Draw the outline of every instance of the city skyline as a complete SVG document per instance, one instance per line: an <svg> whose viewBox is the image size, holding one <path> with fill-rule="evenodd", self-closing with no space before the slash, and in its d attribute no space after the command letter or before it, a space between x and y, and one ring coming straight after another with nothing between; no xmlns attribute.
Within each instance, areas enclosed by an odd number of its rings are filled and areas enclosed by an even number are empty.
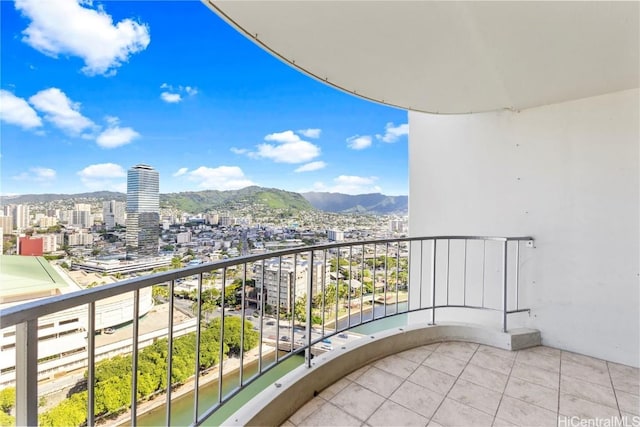
<svg viewBox="0 0 640 427"><path fill-rule="evenodd" d="M160 192L239 189L251 185L278 188L294 192L324 191L354 194L377 192L389 195L408 194L407 112L366 101L322 84L275 59L224 23L199 2L105 2L98 4L68 0L41 3L30 0L0 3L2 22L2 81L0 92L2 147L1 194L79 193L104 190L126 192L126 170L139 163L152 164L161 175ZM76 25L87 21L93 25Z"/></svg>

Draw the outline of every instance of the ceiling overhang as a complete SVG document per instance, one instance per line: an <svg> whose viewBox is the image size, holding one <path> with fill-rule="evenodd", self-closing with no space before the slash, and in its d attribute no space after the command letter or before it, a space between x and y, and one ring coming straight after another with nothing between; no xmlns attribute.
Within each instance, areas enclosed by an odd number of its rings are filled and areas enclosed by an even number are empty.
<svg viewBox="0 0 640 427"><path fill-rule="evenodd" d="M378 102L407 109L435 113L467 113L507 109L518 110L639 87L639 2L578 2L514 1L510 2L406 1L222 1L202 0L216 13L252 40L282 60L317 79L347 92Z"/></svg>

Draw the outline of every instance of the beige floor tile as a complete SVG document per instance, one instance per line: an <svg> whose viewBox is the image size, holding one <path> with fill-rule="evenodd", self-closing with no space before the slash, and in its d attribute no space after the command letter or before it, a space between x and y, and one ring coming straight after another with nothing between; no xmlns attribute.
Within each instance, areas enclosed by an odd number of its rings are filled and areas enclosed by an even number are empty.
<svg viewBox="0 0 640 427"><path fill-rule="evenodd" d="M503 420L499 418L495 418L493 423L493 427L518 427L517 424L504 420Z"/></svg>
<svg viewBox="0 0 640 427"><path fill-rule="evenodd" d="M399 357L395 355L391 355L374 363L374 366L398 376L402 378L406 378L413 373L415 369L419 366L419 364L403 358Z"/></svg>
<svg viewBox="0 0 640 427"><path fill-rule="evenodd" d="M383 427L388 426L426 426L429 420L429 419L394 402L388 400L381 405L375 413L368 418L367 424L373 427L379 426Z"/></svg>
<svg viewBox="0 0 640 427"><path fill-rule="evenodd" d="M372 391L388 398L404 380L404 379L373 366L365 373L355 380L355 382Z"/></svg>
<svg viewBox="0 0 640 427"><path fill-rule="evenodd" d="M501 393L503 392L507 382L508 376L497 372L474 365L469 364L460 376L463 379L473 383Z"/></svg>
<svg viewBox="0 0 640 427"><path fill-rule="evenodd" d="M339 392L350 384L352 382L345 378L342 378L328 387L323 390L319 395L321 397L327 400L331 399L334 396Z"/></svg>
<svg viewBox="0 0 640 427"><path fill-rule="evenodd" d="M452 399L446 398L433 417L433 421L437 422L443 426L462 426L466 427L471 426L491 426L493 421L493 417L483 412L463 404Z"/></svg>
<svg viewBox="0 0 640 427"><path fill-rule="evenodd" d="M568 360L563 360L561 366L561 375L584 380L589 382L606 386L611 384L611 379L608 370L605 368L603 369L592 366L581 364Z"/></svg>
<svg viewBox="0 0 640 427"><path fill-rule="evenodd" d="M398 353L397 356L411 361L420 364L431 354L433 350L425 348L427 346L421 346L408 350Z"/></svg>
<svg viewBox="0 0 640 427"><path fill-rule="evenodd" d="M484 387L482 387L459 378L447 396L447 397L474 408L482 411L494 417L502 396L502 394Z"/></svg>
<svg viewBox="0 0 640 427"><path fill-rule="evenodd" d="M521 350L519 351L524 352L531 352L543 355L550 357L560 358L561 356L561 350L555 348L544 346L536 346L527 349Z"/></svg>
<svg viewBox="0 0 640 427"><path fill-rule="evenodd" d="M580 354L566 351L562 351L562 355L561 358L563 362L569 361L583 365L589 366L601 370L606 370L606 362L603 360Z"/></svg>
<svg viewBox="0 0 640 427"><path fill-rule="evenodd" d="M529 352L523 351L518 353L516 360L519 362L525 363L536 367L542 369L549 370L553 372L560 372L560 358L547 356L543 354L534 352Z"/></svg>
<svg viewBox="0 0 640 427"><path fill-rule="evenodd" d="M435 352L457 359L468 362L477 349L478 348L478 344L463 342L442 342Z"/></svg>
<svg viewBox="0 0 640 427"><path fill-rule="evenodd" d="M427 426L428 427L445 427L440 424L432 420L432 422L431 420Z"/></svg>
<svg viewBox="0 0 640 427"><path fill-rule="evenodd" d="M389 399L422 415L430 419L446 395L441 394L408 381L406 381L396 389Z"/></svg>
<svg viewBox="0 0 640 427"><path fill-rule="evenodd" d="M640 416L640 398L639 396L621 391L617 391L616 394L618 404L621 412L629 413Z"/></svg>
<svg viewBox="0 0 640 427"><path fill-rule="evenodd" d="M286 421L282 424L280 425L283 427L295 427L296 425L289 420Z"/></svg>
<svg viewBox="0 0 640 427"><path fill-rule="evenodd" d="M515 359L518 353L517 351L511 351L498 348L484 345L480 345L478 348L478 352L486 353L501 357L506 359L513 360Z"/></svg>
<svg viewBox="0 0 640 427"><path fill-rule="evenodd" d="M460 375L467 363L440 353L434 352L421 363L424 365L456 377Z"/></svg>
<svg viewBox="0 0 640 427"><path fill-rule="evenodd" d="M359 419L360 421L364 421L384 402L385 398L363 387L358 384L352 383L342 390L329 401L349 414Z"/></svg>
<svg viewBox="0 0 640 427"><path fill-rule="evenodd" d="M429 344L422 346L424 348L428 350L429 351L435 351L441 344L441 342L434 342L436 343Z"/></svg>
<svg viewBox="0 0 640 427"><path fill-rule="evenodd" d="M557 420L556 412L541 408L541 407L504 395L496 416L498 418L520 426L556 426Z"/></svg>
<svg viewBox="0 0 640 427"><path fill-rule="evenodd" d="M318 396L309 401L294 413L289 419L293 424L298 425L302 423L305 419L322 406L326 403L326 400Z"/></svg>
<svg viewBox="0 0 640 427"><path fill-rule="evenodd" d="M571 395L560 392L560 404L559 413L570 417L575 416L587 419L616 417L619 416L618 409L613 408L590 401Z"/></svg>
<svg viewBox="0 0 640 427"><path fill-rule="evenodd" d="M553 389L559 389L559 373L541 369L531 365L519 362L516 360L510 376L518 378Z"/></svg>
<svg viewBox="0 0 640 427"><path fill-rule="evenodd" d="M509 360L501 357L483 352L476 352L471 359L469 363L507 375L510 373L513 364L513 360Z"/></svg>
<svg viewBox="0 0 640 427"><path fill-rule="evenodd" d="M563 375L561 378L561 383L560 392L566 394L576 396L586 400L614 408L617 408L616 398L611 385L606 386L592 383Z"/></svg>
<svg viewBox="0 0 640 427"><path fill-rule="evenodd" d="M549 388L536 384L528 382L512 376L509 380L505 390L505 395L516 398L552 411L557 413L558 405L558 390Z"/></svg>
<svg viewBox="0 0 640 427"><path fill-rule="evenodd" d="M425 366L420 365L408 379L409 381L441 394L446 394L454 384L456 378L452 376Z"/></svg>
<svg viewBox="0 0 640 427"><path fill-rule="evenodd" d="M368 365L366 365L352 372L348 375L345 377L353 382L356 379L368 370L371 367Z"/></svg>
<svg viewBox="0 0 640 427"><path fill-rule="evenodd" d="M302 426L316 427L333 426L339 427L350 426L360 426L362 422L348 413L328 402L304 420Z"/></svg>
<svg viewBox="0 0 640 427"><path fill-rule="evenodd" d="M614 363L608 362L608 366L612 382L615 389L636 395L640 395L640 370L637 368L627 366Z"/></svg>

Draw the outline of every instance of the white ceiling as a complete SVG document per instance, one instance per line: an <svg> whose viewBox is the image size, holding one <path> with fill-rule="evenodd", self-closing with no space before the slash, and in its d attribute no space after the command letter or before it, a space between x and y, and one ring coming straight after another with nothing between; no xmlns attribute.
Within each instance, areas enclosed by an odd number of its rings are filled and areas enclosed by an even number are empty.
<svg viewBox="0 0 640 427"><path fill-rule="evenodd" d="M464 113L506 109L517 110L638 87L640 62L639 33L640 2L550 2L371 1L221 1L203 0L209 7L251 39L281 59L316 78L346 91L376 101L408 109L436 113Z"/></svg>

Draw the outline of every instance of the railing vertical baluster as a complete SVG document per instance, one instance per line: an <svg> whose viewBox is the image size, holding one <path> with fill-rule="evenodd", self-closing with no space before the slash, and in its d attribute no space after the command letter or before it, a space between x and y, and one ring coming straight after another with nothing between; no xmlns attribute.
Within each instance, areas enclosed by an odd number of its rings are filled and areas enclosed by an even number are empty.
<svg viewBox="0 0 640 427"><path fill-rule="evenodd" d="M140 293L139 289L135 289L134 294L133 319L132 338L132 374L131 397L131 425L134 427L137 425L137 394L138 350L139 322L139 315Z"/></svg>
<svg viewBox="0 0 640 427"><path fill-rule="evenodd" d="M352 282L352 271L353 253L352 249L354 248L351 244L349 247L349 259L348 282L347 286L348 292L347 294L348 298L348 307L347 311L348 317L347 328L351 328L351 304Z"/></svg>
<svg viewBox="0 0 640 427"><path fill-rule="evenodd" d="M384 275L384 292L383 296L384 300L384 309L383 313L385 318L387 315L387 304L388 300L387 299L388 277L388 252L389 244L387 241L385 244L385 253L384 266L385 270Z"/></svg>
<svg viewBox="0 0 640 427"><path fill-rule="evenodd" d="M373 263L372 282L373 286L372 301L372 320L375 320L376 316L375 310L376 294L376 280L377 258L377 244L374 243Z"/></svg>
<svg viewBox="0 0 640 427"><path fill-rule="evenodd" d="M411 288L410 284L411 270L411 266L412 250L413 242L410 240L407 244L407 281L405 284L407 295L407 311L411 311Z"/></svg>
<svg viewBox="0 0 640 427"><path fill-rule="evenodd" d="M277 281L277 293L276 316L276 333L275 338L276 346L275 363L277 364L279 360L280 340L280 311L281 297L282 275L282 256L278 256L279 263Z"/></svg>
<svg viewBox="0 0 640 427"><path fill-rule="evenodd" d="M450 273L450 239L447 239L447 259L446 280L446 304L448 307L449 303L449 293Z"/></svg>
<svg viewBox="0 0 640 427"><path fill-rule="evenodd" d="M340 275L340 248L337 248L338 253L336 263L336 271L335 294L335 306L334 327L334 331L337 332L338 330L338 323L339 301L339 294L340 296L339 289L340 285L339 281Z"/></svg>
<svg viewBox="0 0 640 427"><path fill-rule="evenodd" d="M432 269L431 274L432 302L432 319L431 324L435 326L436 296L436 260L437 240L435 238L432 240L432 244L431 267Z"/></svg>
<svg viewBox="0 0 640 427"><path fill-rule="evenodd" d="M37 397L38 389L37 379L38 371L38 323L37 319L32 319L16 325L16 366L15 370L16 378L16 425L25 425L34 426L38 424L38 401Z"/></svg>
<svg viewBox="0 0 640 427"><path fill-rule="evenodd" d="M322 291L322 324L321 331L323 337L325 334L325 328L326 296L326 280L327 258L327 251L325 248L323 251L323 260L322 281L321 285Z"/></svg>
<svg viewBox="0 0 640 427"><path fill-rule="evenodd" d="M424 241L422 238L420 241L420 266L419 275L420 279L419 286L419 309L422 309L423 305L423 298L422 294L423 286L423 266L424 256L423 252L424 248Z"/></svg>
<svg viewBox="0 0 640 427"><path fill-rule="evenodd" d="M503 293L503 332L507 332L507 302L508 304L507 297L507 279L508 245L508 240L505 239L503 242L503 275L502 279Z"/></svg>
<svg viewBox="0 0 640 427"><path fill-rule="evenodd" d="M464 239L464 258L463 279L463 306L466 306L466 284L467 264L467 239Z"/></svg>
<svg viewBox="0 0 640 427"><path fill-rule="evenodd" d="M227 267L223 267L222 282L221 289L222 287L221 303L220 326L220 339L219 358L218 381L218 403L222 403L222 394L224 363L224 335L225 313L225 299Z"/></svg>
<svg viewBox="0 0 640 427"><path fill-rule="evenodd" d="M263 259L261 265L261 287L259 291L260 311L260 315L259 319L260 323L259 333L258 366L258 371L261 375L263 368L263 357L262 353L263 343L264 318L265 302L265 291L266 287L265 280L265 259Z"/></svg>
<svg viewBox="0 0 640 427"><path fill-rule="evenodd" d="M95 301L88 304L87 344L87 392L88 390L87 403L88 407L87 414L87 425L92 427L95 423L95 342ZM19 422L18 425L22 425Z"/></svg>
<svg viewBox="0 0 640 427"><path fill-rule="evenodd" d="M203 273L199 273L198 277L197 300L198 304L197 309L197 314L195 352L195 367L194 390L194 421L193 423L195 426L198 422L199 391L200 363L200 351L201 333L202 311L202 297Z"/></svg>
<svg viewBox="0 0 640 427"><path fill-rule="evenodd" d="M174 309L174 296L175 280L171 280L170 283L169 308L168 313L168 343L167 366L167 381L166 404L166 425L171 425L171 404L172 384L171 380L172 368L173 342L173 329L174 317L173 313Z"/></svg>
<svg viewBox="0 0 640 427"><path fill-rule="evenodd" d="M515 292L516 310L519 310L519 272L520 258L519 254L520 242L519 240L516 240L516 252L515 256L516 260L515 279Z"/></svg>
<svg viewBox="0 0 640 427"><path fill-rule="evenodd" d="M310 250L309 263L312 268L310 269L310 273L308 276L307 290L306 313L306 324L305 326L306 336L305 361L308 368L312 367L311 366L311 360L312 356L311 351L311 336L312 314L313 283L314 261L314 251Z"/></svg>
<svg viewBox="0 0 640 427"><path fill-rule="evenodd" d="M244 383L243 379L244 357L244 345L245 323L246 322L245 315L245 298L246 286L247 266L245 262L243 265L243 273L241 295L241 317L240 346L240 354L239 377L239 386L242 387Z"/></svg>
<svg viewBox="0 0 640 427"><path fill-rule="evenodd" d="M365 246L366 245L362 244L362 253L360 281L360 324L364 323L363 313L364 315L364 282L365 260Z"/></svg>
<svg viewBox="0 0 640 427"><path fill-rule="evenodd" d="M399 294L400 272L400 242L396 242L396 275L395 288L396 294L395 298L396 302L395 307L395 314L399 313Z"/></svg>
<svg viewBox="0 0 640 427"><path fill-rule="evenodd" d="M486 240L483 240L483 252L482 273L482 288L481 303L481 307L485 308L484 307L485 289L485 274L486 254Z"/></svg>
<svg viewBox="0 0 640 427"><path fill-rule="evenodd" d="M295 324L295 307L296 299L297 277L297 254L298 253L294 254L293 269L293 282L292 297L289 304L289 311L291 316L290 329L290 351L293 352L295 348L294 346L295 340L294 328Z"/></svg>

